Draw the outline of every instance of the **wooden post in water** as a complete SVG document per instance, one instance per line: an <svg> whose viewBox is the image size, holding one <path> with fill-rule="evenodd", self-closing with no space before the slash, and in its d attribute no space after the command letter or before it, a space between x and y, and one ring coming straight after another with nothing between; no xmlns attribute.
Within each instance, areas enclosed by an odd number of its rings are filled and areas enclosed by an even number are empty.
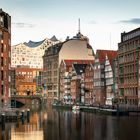
<svg viewBox="0 0 140 140"><path fill-rule="evenodd" d="M29 120L30 116L30 109L27 109L27 122L31 121Z"/></svg>
<svg viewBox="0 0 140 140"><path fill-rule="evenodd" d="M2 126L2 130L5 130L5 114L3 114L5 113L1 114L1 121L2 125L0 126Z"/></svg>

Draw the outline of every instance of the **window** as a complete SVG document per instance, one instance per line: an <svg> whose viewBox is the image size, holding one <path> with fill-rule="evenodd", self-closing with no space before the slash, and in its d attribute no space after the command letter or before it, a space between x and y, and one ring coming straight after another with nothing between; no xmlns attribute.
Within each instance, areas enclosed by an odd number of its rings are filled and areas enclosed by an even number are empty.
<svg viewBox="0 0 140 140"><path fill-rule="evenodd" d="M0 39L3 39L3 34L1 30L0 33Z"/></svg>
<svg viewBox="0 0 140 140"><path fill-rule="evenodd" d="M3 66L3 57L1 57L1 66Z"/></svg>
<svg viewBox="0 0 140 140"><path fill-rule="evenodd" d="M0 16L0 25L3 26L4 26L4 22L2 21L4 21L3 16Z"/></svg>
<svg viewBox="0 0 140 140"><path fill-rule="evenodd" d="M1 94L4 95L4 85L1 85Z"/></svg>
<svg viewBox="0 0 140 140"><path fill-rule="evenodd" d="M7 46L6 48L6 44L4 44L4 52L6 52Z"/></svg>

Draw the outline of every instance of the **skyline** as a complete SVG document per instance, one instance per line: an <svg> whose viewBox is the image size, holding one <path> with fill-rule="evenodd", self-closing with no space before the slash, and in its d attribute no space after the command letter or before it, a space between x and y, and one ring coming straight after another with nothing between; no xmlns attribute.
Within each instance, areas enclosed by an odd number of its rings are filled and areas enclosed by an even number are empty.
<svg viewBox="0 0 140 140"><path fill-rule="evenodd" d="M12 46L20 43L27 42L30 40L35 41L40 41L47 37L47 38L51 38L54 34L58 39L65 40L67 36L73 37L78 31L78 19L81 18L81 33L89 38L90 43L94 50L101 49L112 49L116 50L117 46L120 41L120 34L125 31L127 32L134 29L139 27L140 23L139 13L140 11L139 6L140 2L138 0L132 1L134 0L128 0L127 3L123 1L119 0L118 1L112 0L104 0L100 1L94 0L85 0L77 1L73 0L69 1L61 0L43 0L40 2L37 0L29 0L31 1L23 0L3 0L0 7L1 8L12 17Z"/></svg>

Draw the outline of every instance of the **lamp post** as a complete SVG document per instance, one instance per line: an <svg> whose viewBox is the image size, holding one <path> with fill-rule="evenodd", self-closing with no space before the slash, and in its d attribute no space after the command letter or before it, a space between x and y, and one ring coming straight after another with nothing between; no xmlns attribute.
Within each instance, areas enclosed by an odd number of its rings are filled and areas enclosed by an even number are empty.
<svg viewBox="0 0 140 140"><path fill-rule="evenodd" d="M93 98L93 104L96 105L96 97L94 93Z"/></svg>

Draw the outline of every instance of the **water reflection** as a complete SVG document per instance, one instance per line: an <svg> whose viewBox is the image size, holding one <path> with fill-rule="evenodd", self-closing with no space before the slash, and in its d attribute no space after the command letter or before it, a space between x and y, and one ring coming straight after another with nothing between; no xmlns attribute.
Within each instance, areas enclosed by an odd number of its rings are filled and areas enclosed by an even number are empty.
<svg viewBox="0 0 140 140"><path fill-rule="evenodd" d="M136 116L135 118L134 116L128 117L123 117L101 116L95 114L80 112L74 112L61 110L57 110L49 108L48 109L44 108L45 109L32 110L30 120L27 120L22 122L12 123L8 123L5 125L5 129L0 128L0 140L54 140L106 140L139 140L140 138L140 118Z"/></svg>

